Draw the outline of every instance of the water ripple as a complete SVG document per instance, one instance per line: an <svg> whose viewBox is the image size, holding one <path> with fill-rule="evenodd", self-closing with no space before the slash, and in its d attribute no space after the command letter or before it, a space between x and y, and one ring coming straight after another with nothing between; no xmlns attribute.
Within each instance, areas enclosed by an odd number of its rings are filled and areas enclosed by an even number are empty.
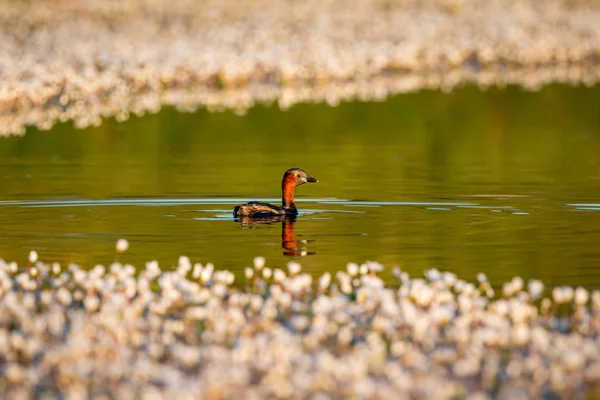
<svg viewBox="0 0 600 400"><path fill-rule="evenodd" d="M234 205L251 201L272 202L278 203L281 198L261 198L257 199L241 198L187 198L159 199L153 198L151 199L117 199L97 200L83 199L61 200L16 200L0 201L0 206L7 206L29 208L75 207L95 207L118 206L163 206L186 205L212 205L223 204ZM330 198L297 198L296 203L313 203L352 206L386 206L390 205L401 206L446 207L450 206L457 207L473 207L478 205L466 202L425 202L403 201L356 201L344 199Z"/></svg>

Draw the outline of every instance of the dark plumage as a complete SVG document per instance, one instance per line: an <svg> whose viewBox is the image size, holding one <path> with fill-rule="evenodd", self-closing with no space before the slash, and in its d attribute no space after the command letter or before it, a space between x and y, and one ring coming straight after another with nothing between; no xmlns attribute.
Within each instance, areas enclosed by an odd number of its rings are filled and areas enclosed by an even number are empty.
<svg viewBox="0 0 600 400"><path fill-rule="evenodd" d="M267 203L255 202L251 202L236 206L233 212L234 217L239 218L271 218L275 216L297 216L298 212L294 202L294 193L296 187L308 182L318 182L318 180L310 176L303 170L299 168L293 168L286 171L282 180L282 205L281 207Z"/></svg>

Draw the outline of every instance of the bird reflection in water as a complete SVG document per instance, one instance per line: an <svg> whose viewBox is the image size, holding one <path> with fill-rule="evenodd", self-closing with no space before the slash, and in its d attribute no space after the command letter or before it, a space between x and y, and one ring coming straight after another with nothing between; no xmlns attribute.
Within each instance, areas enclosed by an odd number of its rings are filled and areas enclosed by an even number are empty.
<svg viewBox="0 0 600 400"><path fill-rule="evenodd" d="M247 228L255 228L260 225L269 225L281 222L282 226L281 241L281 246L283 250L283 255L293 257L299 257L316 254L316 252L308 250L308 244L314 241L303 239L298 240L296 237L295 230L296 216L274 216L270 218L254 218L244 217L236 218L235 220L240 222L241 226Z"/></svg>

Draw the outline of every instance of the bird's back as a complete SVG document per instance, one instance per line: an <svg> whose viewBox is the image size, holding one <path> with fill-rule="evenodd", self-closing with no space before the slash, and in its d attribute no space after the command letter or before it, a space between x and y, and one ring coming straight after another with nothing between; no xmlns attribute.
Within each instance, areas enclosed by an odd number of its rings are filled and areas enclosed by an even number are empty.
<svg viewBox="0 0 600 400"><path fill-rule="evenodd" d="M268 203L254 202L250 202L248 203L236 206L233 213L234 217L245 217L262 218L275 216L280 215L286 215L286 214L283 208Z"/></svg>

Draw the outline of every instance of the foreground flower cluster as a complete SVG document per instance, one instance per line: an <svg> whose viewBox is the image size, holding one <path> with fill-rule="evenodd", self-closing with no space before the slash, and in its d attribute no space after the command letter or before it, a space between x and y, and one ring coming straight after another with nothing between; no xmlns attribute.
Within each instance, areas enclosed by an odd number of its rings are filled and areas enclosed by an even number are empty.
<svg viewBox="0 0 600 400"><path fill-rule="evenodd" d="M236 285L232 272L215 270L213 265L194 264L186 257L180 257L177 267L162 271L156 262L150 262L141 270L116 262L107 268L99 265L87 271L75 265L46 264L38 260L32 251L28 267L0 261L0 392L7 398L103 398L308 398L433 399L538 398L552 395L575 398L600 395L600 292L568 287L546 288L538 281L523 282L520 277L494 288L481 273L476 284L458 279L454 274L430 270L424 279L413 279L397 268L393 271L398 283L387 286L376 274L384 268L378 263L348 264L346 270L333 275L326 273L314 280L292 261L285 270L269 268L260 256L244 271L245 279Z"/></svg>
<svg viewBox="0 0 600 400"><path fill-rule="evenodd" d="M163 104L186 110L204 106L211 110L233 109L242 113L257 102L277 102L282 108L304 101L325 101L333 105L351 98L378 100L390 94L429 88L448 90L461 83L474 81L483 86L518 83L530 88L554 81L592 84L600 79L600 8L595 0L429 0L329 0L256 0L247 2L214 0L127 0L55 0L51 2L0 0L0 134L23 133L27 124L49 130L55 122L72 120L80 127L100 124L102 117L112 116L124 121L131 113L156 112Z"/></svg>

